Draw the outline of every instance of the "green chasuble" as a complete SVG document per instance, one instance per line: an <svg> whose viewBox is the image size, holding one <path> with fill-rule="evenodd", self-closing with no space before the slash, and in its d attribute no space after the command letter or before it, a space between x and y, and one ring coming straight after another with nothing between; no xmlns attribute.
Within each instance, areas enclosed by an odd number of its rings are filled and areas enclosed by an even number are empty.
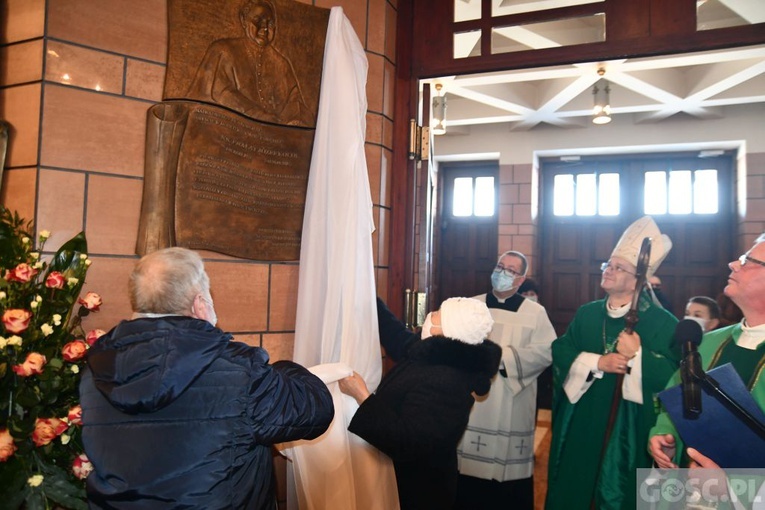
<svg viewBox="0 0 765 510"><path fill-rule="evenodd" d="M625 326L625 318L611 318L607 316L605 300L594 301L580 307L565 334L552 343L553 361L554 393L552 416L552 439L548 476L547 509L589 509L594 499L596 509L631 509L635 507L636 489L636 468L651 467L652 460L647 451L648 432L655 423L658 410L657 394L663 389L679 365L680 351L673 339L677 318L655 304L643 292L639 307L639 320L635 328L641 339L643 405L621 399L609 442L603 455L603 444L616 384L616 374L605 373L601 379L597 378L576 404L572 404L563 390L563 384L574 361L581 352L602 354L613 349L613 343Z"/></svg>

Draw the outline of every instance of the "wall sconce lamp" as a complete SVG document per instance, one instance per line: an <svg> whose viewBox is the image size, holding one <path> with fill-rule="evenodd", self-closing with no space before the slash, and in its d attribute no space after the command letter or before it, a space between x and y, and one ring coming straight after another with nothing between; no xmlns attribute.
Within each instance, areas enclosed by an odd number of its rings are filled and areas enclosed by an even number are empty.
<svg viewBox="0 0 765 510"><path fill-rule="evenodd" d="M592 93L594 100L593 115L592 122L599 125L606 124L611 122L610 109L610 88L607 80L602 78L594 85ZM601 67L597 71L599 76L603 77L605 73L605 69ZM601 89L598 84L604 85Z"/></svg>
<svg viewBox="0 0 765 510"><path fill-rule="evenodd" d="M442 135L446 133L445 121L446 107L446 96L441 94L442 84L439 83L435 85L436 93L432 100L432 118L433 122L431 126L431 132L435 135Z"/></svg>

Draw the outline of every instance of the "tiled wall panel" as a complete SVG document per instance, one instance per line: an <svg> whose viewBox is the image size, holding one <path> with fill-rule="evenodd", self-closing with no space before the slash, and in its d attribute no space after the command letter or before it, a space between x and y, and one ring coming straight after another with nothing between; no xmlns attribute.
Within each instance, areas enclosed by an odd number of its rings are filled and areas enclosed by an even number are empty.
<svg viewBox="0 0 765 510"><path fill-rule="evenodd" d="M4 120L10 124L9 141L6 156L6 167L10 168L36 165L38 160L38 142L40 117L41 87L40 83L25 85L15 86L0 90L0 119Z"/></svg>
<svg viewBox="0 0 765 510"><path fill-rule="evenodd" d="M45 19L45 0L4 0L4 16L0 17L0 43L11 43L30 39L43 36Z"/></svg>
<svg viewBox="0 0 765 510"><path fill-rule="evenodd" d="M26 42L0 47L0 85L13 85L38 81L42 79L43 60L43 39L36 39Z"/></svg>
<svg viewBox="0 0 765 510"><path fill-rule="evenodd" d="M103 0L99 1L87 0L57 0L49 2L48 10L48 36L119 54L137 57L156 62L166 62L167 34L167 0Z"/></svg>
<svg viewBox="0 0 765 510"><path fill-rule="evenodd" d="M146 113L150 103L55 85L47 85L45 95L41 158L41 165L137 176L143 175Z"/></svg>
<svg viewBox="0 0 765 510"><path fill-rule="evenodd" d="M133 255L135 251L143 187L143 181L138 179L103 175L93 175L89 177L86 224L89 235L89 250L94 253L104 253L122 255ZM120 228L113 227L118 224Z"/></svg>
<svg viewBox="0 0 765 510"><path fill-rule="evenodd" d="M37 167L23 168L9 170L6 168L3 173L3 179L2 188L0 191L0 201L9 209L18 213L22 218L29 219L34 219L36 201Z"/></svg>
<svg viewBox="0 0 765 510"><path fill-rule="evenodd" d="M215 303L215 307L219 318L220 326L226 330L234 332L262 332L268 329L267 318L269 299L268 295L269 265L256 263L219 261L213 260L204 263L211 281L211 290Z"/></svg>
<svg viewBox="0 0 765 510"><path fill-rule="evenodd" d="M124 57L101 51L93 50L56 41L48 41L46 52L46 64L45 79L52 82L114 94L123 94Z"/></svg>
<svg viewBox="0 0 765 510"><path fill-rule="evenodd" d="M65 242L84 229L85 186L86 176L83 172L60 171L42 168L39 174L39 188L45 191L40 194L37 212L37 222L38 230L42 229L51 231L51 236L46 244L46 250L51 251L56 250ZM89 247L92 251L92 242Z"/></svg>

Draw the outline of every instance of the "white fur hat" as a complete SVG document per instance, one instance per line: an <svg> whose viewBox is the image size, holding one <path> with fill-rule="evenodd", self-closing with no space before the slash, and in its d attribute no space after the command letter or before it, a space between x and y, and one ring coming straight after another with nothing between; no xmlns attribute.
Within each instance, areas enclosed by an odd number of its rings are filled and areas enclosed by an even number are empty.
<svg viewBox="0 0 765 510"><path fill-rule="evenodd" d="M471 298L458 297L446 299L441 305L440 310L441 327L445 336L469 344L479 344L488 337L494 323L491 313L485 303Z"/></svg>
<svg viewBox="0 0 765 510"><path fill-rule="evenodd" d="M644 216L631 224L622 235L612 253L610 257L620 257L637 266L640 249L644 238L647 237L651 238L651 251L647 273L647 277L651 277L656 271L668 254L672 247L672 243L670 239L666 234L662 234L655 222L650 216Z"/></svg>

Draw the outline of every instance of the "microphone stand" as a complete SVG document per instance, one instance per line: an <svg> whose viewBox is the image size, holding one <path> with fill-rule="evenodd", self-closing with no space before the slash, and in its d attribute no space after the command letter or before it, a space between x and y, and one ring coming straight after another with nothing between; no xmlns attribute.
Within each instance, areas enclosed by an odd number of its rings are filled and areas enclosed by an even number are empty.
<svg viewBox="0 0 765 510"><path fill-rule="evenodd" d="M695 380L703 385L707 390L727 407L759 436L765 441L765 425L760 422L748 411L726 393L715 379L704 372L700 375L694 371L690 374Z"/></svg>

